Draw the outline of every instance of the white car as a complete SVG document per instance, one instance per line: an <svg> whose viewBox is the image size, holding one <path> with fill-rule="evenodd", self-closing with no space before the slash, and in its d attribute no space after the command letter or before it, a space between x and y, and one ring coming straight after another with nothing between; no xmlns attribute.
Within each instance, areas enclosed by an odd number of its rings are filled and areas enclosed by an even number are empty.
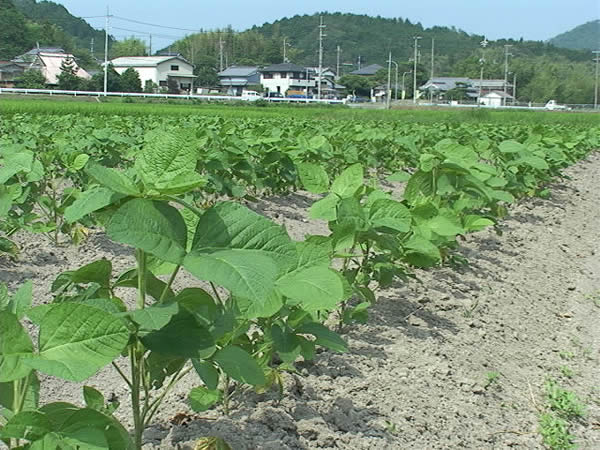
<svg viewBox="0 0 600 450"><path fill-rule="evenodd" d="M545 109L550 111L567 110L571 110L571 108L565 105L558 104L555 100L551 100L546 103L545 108Z"/></svg>
<svg viewBox="0 0 600 450"><path fill-rule="evenodd" d="M255 101L262 98L260 94L256 91L248 90L242 90L241 100L248 101Z"/></svg>

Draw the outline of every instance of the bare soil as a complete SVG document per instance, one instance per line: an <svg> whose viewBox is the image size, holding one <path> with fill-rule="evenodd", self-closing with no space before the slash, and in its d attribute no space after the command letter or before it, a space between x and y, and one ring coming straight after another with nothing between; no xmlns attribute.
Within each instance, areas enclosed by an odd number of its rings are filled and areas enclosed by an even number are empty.
<svg viewBox="0 0 600 450"><path fill-rule="evenodd" d="M553 183L551 199L528 199L515 206L502 225L502 236L490 230L467 236L460 251L470 264L457 268L446 267L416 272L420 281L398 285L380 293L368 324L351 326L345 333L351 351L345 355L322 351L313 363L298 363L298 373L287 375L283 399L275 392L259 395L247 389L234 397L232 413L226 418L218 408L201 418L193 415L185 403L186 393L200 381L191 373L166 401L153 426L144 434L147 449L193 448L196 438L211 435L223 437L234 449L469 449L543 448L538 430L538 417L544 407L544 382L551 377L576 394L587 407L586 416L571 428L580 449L600 449L600 195L596 186L600 176L600 156L596 153L565 172L571 177ZM36 303L51 301L50 286L57 274L102 257L112 260L117 272L133 265L132 250L111 242L99 231L80 247L53 247L40 236L21 235L22 255L18 262L0 258L0 279L14 289L27 279L33 279ZM297 239L308 233L326 234L325 223L307 221L306 210L313 198L300 194L262 201L253 207L286 226L290 234ZM127 425L129 404L124 383L110 367L85 382L122 401L117 414ZM81 385L46 377L43 382L43 400L82 403ZM199 283L190 277L182 276L177 288Z"/></svg>

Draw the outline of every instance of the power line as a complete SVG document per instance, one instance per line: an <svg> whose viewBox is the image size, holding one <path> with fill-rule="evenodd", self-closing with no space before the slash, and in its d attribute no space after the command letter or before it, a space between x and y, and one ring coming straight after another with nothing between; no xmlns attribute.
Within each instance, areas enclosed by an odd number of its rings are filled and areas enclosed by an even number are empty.
<svg viewBox="0 0 600 450"><path fill-rule="evenodd" d="M113 16L113 18L129 22L134 23L161 28L168 29L183 31L195 32L199 32L199 30L197 29L190 29L160 25L126 18L118 16Z"/></svg>

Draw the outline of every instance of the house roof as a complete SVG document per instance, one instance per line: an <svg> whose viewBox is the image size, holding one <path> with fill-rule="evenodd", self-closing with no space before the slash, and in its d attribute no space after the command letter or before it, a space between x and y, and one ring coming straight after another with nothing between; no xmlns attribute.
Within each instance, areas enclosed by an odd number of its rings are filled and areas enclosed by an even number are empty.
<svg viewBox="0 0 600 450"><path fill-rule="evenodd" d="M71 54L61 53L46 53L40 52L37 56L43 65L42 72L46 78L47 82L50 84L58 84L58 76L61 72L61 66L62 62L68 59L75 61L75 57ZM81 78L88 79L92 77L75 63L76 75Z"/></svg>
<svg viewBox="0 0 600 450"><path fill-rule="evenodd" d="M261 69L261 72L302 72L306 71L306 68L292 63L282 63L280 64L274 64L267 67Z"/></svg>
<svg viewBox="0 0 600 450"><path fill-rule="evenodd" d="M472 83L471 79L464 77L435 77L430 79L423 85L418 88L422 90L432 88L442 91L445 91L456 88L456 85L459 83L467 85L467 87L471 87Z"/></svg>
<svg viewBox="0 0 600 450"><path fill-rule="evenodd" d="M185 58L175 55L177 56L137 56L119 57L112 60L110 62L113 66L120 67L155 67L164 62L174 59L178 59L186 63L191 65Z"/></svg>
<svg viewBox="0 0 600 450"><path fill-rule="evenodd" d="M65 52L62 48L54 47L35 47L27 52L14 58L12 62L25 63L33 63L36 59L39 54L42 53L49 54L47 53L58 54L65 54Z"/></svg>
<svg viewBox="0 0 600 450"><path fill-rule="evenodd" d="M220 77L247 77L252 75L258 72L258 67L254 66L231 66L216 74Z"/></svg>
<svg viewBox="0 0 600 450"><path fill-rule="evenodd" d="M505 80L501 79L493 79L485 80L485 79L480 82L480 80L475 80L475 78L472 82L473 86L479 87L480 83L482 87L498 87L503 88L504 84L505 84ZM510 82L506 82L506 85L509 86L512 84Z"/></svg>
<svg viewBox="0 0 600 450"><path fill-rule="evenodd" d="M359 69L349 73L352 75L374 75L380 70L384 68L384 67L378 64L372 64Z"/></svg>

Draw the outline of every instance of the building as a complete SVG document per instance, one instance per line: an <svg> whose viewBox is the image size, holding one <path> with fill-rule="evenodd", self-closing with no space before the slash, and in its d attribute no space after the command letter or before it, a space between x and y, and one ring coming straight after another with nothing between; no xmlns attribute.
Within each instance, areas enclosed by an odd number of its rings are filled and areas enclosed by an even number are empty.
<svg viewBox="0 0 600 450"><path fill-rule="evenodd" d="M260 71L260 83L267 92L276 92L285 95L290 91L305 92L314 88L316 83L308 69L291 63L282 63L268 66Z"/></svg>
<svg viewBox="0 0 600 450"><path fill-rule="evenodd" d="M322 98L332 99L336 99L340 97L340 93L345 87L335 82L337 78L335 71L328 67L322 67L321 86L321 94ZM315 79L315 87L312 93L313 95L317 94L318 89L319 69L318 67L307 67L310 78Z"/></svg>
<svg viewBox="0 0 600 450"><path fill-rule="evenodd" d="M14 87L16 79L24 73L24 66L11 61L4 61L0 60L0 87Z"/></svg>
<svg viewBox="0 0 600 450"><path fill-rule="evenodd" d="M493 107L500 107L514 101L514 97L502 91L491 91L486 94L481 96L480 100L480 104Z"/></svg>
<svg viewBox="0 0 600 450"><path fill-rule="evenodd" d="M177 84L178 89L184 91L190 91L193 85L193 81L195 77L193 73L193 66L180 55L173 56L170 55L166 56L151 56L119 57L110 61L116 72L121 74L131 67L137 71L143 86L150 81L161 87L167 88L169 79L173 79Z"/></svg>
<svg viewBox="0 0 600 450"><path fill-rule="evenodd" d="M477 99L478 94L477 90L473 87L471 79L466 77L434 77L419 87L419 91L426 93L425 97L438 100L442 100L446 98L449 91L458 91L462 90L466 99L475 100Z"/></svg>
<svg viewBox="0 0 600 450"><path fill-rule="evenodd" d="M254 66L232 66L218 73L219 81L220 85L226 88L227 95L241 95L242 91L249 86L255 85L259 85L261 76L258 67Z"/></svg>
<svg viewBox="0 0 600 450"><path fill-rule="evenodd" d="M36 47L28 52L15 58L12 62L24 67L25 70L39 70L44 76L48 85L58 85L58 77L61 73L61 67L64 62L68 61L72 61L74 65L75 73L78 77L85 79L91 79L90 74L77 65L75 58L72 54L65 53L62 48L48 47L44 48Z"/></svg>
<svg viewBox="0 0 600 450"><path fill-rule="evenodd" d="M513 87L510 82L506 82L502 79L492 79L486 80L472 79L471 81L472 87L478 91L481 85L481 94L482 96L493 91L500 91L504 92L506 85L506 92L512 92Z"/></svg>
<svg viewBox="0 0 600 450"><path fill-rule="evenodd" d="M373 64L361 68L356 70L349 73L351 75L368 76L372 76L376 74L379 70L384 69L384 67L378 64Z"/></svg>

